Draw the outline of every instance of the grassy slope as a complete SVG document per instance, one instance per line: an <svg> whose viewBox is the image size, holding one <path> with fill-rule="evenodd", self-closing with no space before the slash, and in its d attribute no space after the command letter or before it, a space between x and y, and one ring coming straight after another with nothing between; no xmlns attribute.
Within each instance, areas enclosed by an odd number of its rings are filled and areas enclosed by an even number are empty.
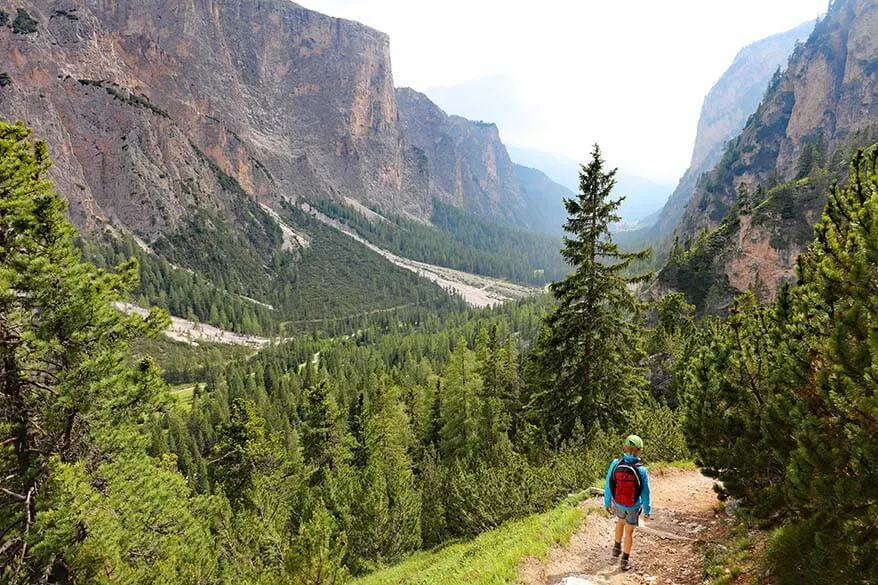
<svg viewBox="0 0 878 585"><path fill-rule="evenodd" d="M469 585L495 585L515 583L522 559L532 556L543 558L553 544L567 542L582 522L586 511L577 505L579 498L571 498L557 507L547 512L510 522L493 531L486 532L472 540L453 544L432 552L417 553L401 564L368 575L355 581L354 585L458 585L462 583Z"/></svg>
<svg viewBox="0 0 878 585"><path fill-rule="evenodd" d="M483 533L472 540L453 544L431 551L416 553L404 562L370 574L354 581L352 585L458 585L462 583L469 585L499 585L515 583L521 564L526 557L544 558L553 544L566 544L582 523L587 512L579 505L587 496L585 492L569 498L552 510L509 522L497 529ZM655 473L669 468L696 469L694 461L650 462L649 469ZM594 487L603 488L603 478L595 478Z"/></svg>

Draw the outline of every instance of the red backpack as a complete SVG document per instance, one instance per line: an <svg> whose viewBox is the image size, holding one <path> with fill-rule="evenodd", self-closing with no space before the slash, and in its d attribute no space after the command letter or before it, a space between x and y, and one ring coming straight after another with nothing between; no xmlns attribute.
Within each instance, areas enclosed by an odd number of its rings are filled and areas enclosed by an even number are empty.
<svg viewBox="0 0 878 585"><path fill-rule="evenodd" d="M640 496L642 491L642 479L639 469L643 466L639 463L628 463L624 461L620 461L614 468L610 478L610 489L613 500L620 505L628 507L633 507Z"/></svg>

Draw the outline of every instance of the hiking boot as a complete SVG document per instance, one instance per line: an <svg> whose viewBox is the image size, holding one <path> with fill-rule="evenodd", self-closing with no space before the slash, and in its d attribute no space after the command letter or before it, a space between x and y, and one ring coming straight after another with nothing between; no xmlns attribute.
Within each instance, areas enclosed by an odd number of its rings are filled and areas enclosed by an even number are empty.
<svg viewBox="0 0 878 585"><path fill-rule="evenodd" d="M620 556L621 552L621 543L615 543L612 550L612 556L615 558Z"/></svg>
<svg viewBox="0 0 878 585"><path fill-rule="evenodd" d="M620 567L621 571L627 571L631 568L630 561L628 555L623 555L620 561Z"/></svg>

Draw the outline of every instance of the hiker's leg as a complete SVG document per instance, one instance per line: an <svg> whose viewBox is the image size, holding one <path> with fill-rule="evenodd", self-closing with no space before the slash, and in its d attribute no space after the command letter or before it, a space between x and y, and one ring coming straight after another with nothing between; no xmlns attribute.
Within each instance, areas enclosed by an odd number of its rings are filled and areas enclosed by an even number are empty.
<svg viewBox="0 0 878 585"><path fill-rule="evenodd" d="M629 556L632 548L634 532L636 526L625 523L623 529L624 527L624 536L622 548L624 555Z"/></svg>
<svg viewBox="0 0 878 585"><path fill-rule="evenodd" d="M614 542L619 544L622 540L623 536L623 532L626 522L624 518L617 518L615 529L615 537Z"/></svg>

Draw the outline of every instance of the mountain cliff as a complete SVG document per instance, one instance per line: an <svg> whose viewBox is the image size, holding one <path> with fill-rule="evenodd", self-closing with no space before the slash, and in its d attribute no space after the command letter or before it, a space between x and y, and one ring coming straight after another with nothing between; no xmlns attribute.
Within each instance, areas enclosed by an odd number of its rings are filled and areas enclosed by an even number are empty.
<svg viewBox="0 0 878 585"><path fill-rule="evenodd" d="M86 233L128 232L145 248L179 266L203 274L220 287L283 307L309 285L302 280L289 284L308 266L321 262L345 265L351 257L333 258L340 246L310 237L316 228L300 217L293 222L289 204L298 200L358 203L428 222L436 200L510 225L528 226L525 199L496 127L449 116L414 92L394 89L387 35L360 24L320 14L284 0L146 0L139 2L79 0L0 2L0 119L22 120L47 142L55 165L50 174L68 203L68 215Z"/></svg>
<svg viewBox="0 0 878 585"><path fill-rule="evenodd" d="M0 27L0 49L10 58L1 66L0 117L24 120L48 141L56 163L55 180L70 202L71 216L80 227L89 227L96 218L112 221L147 241L181 228L198 208L225 210L229 206L215 187L214 169L236 181L244 192L267 204L296 199L353 198L368 205L429 219L433 197L483 214L514 218L522 208L522 195L496 130L453 117L431 126L435 105L423 103L427 118L413 125L411 107L400 114L392 78L388 36L358 23L330 17L281 0L206 0L123 2L4 2L0 3L9 23L20 9L29 18L27 30ZM437 158L423 160L427 149Z"/></svg>
<svg viewBox="0 0 878 585"><path fill-rule="evenodd" d="M409 88L401 88L396 91L400 125L403 133L421 157L419 171L428 178L429 195L456 207L469 210L486 217L493 217L509 223L527 225L524 197L509 156L502 142L496 125L468 120L459 116L449 116L424 95Z"/></svg>
<svg viewBox="0 0 878 585"><path fill-rule="evenodd" d="M878 117L878 48L878 5L872 0L836 0L805 43L797 46L784 73L774 77L764 98L739 135L729 143L718 165L698 180L694 196L677 229L682 248L676 250L661 276L664 283L682 288L706 310L722 310L733 293L753 287L770 298L775 292L780 281L793 275L795 259L811 239L811 228L825 202L825 191L832 180L845 180L852 149L874 142L874 130Z"/></svg>
<svg viewBox="0 0 878 585"><path fill-rule="evenodd" d="M653 229L653 233L670 234L683 214L685 208L694 193L697 179L719 162L725 143L741 131L747 119L757 108L773 75L778 68L786 64L797 42L806 40L814 26L814 22L807 22L789 31L755 42L741 50L705 98L698 122L696 138L690 165L672 194L662 209Z"/></svg>
<svg viewBox="0 0 878 585"><path fill-rule="evenodd" d="M196 201L187 198L185 177L164 169L200 167L198 151L262 202L285 198L355 195L366 201L388 203L423 214L429 206L417 184L413 154L400 135L389 58L389 40L385 35L357 23L331 18L290 3L198 0L175 2L148 0L144 2L23 2L17 5L36 22L30 35L0 30L0 48L11 57L3 67L10 82L0 96L0 116L24 120L47 138L60 171L54 174L60 190L71 200L73 218L83 227L91 216L103 216L148 239L175 227L194 206L219 205L207 188ZM146 194L143 204L132 204L139 194ZM3 2L0 7L12 14L13 5Z"/></svg>

